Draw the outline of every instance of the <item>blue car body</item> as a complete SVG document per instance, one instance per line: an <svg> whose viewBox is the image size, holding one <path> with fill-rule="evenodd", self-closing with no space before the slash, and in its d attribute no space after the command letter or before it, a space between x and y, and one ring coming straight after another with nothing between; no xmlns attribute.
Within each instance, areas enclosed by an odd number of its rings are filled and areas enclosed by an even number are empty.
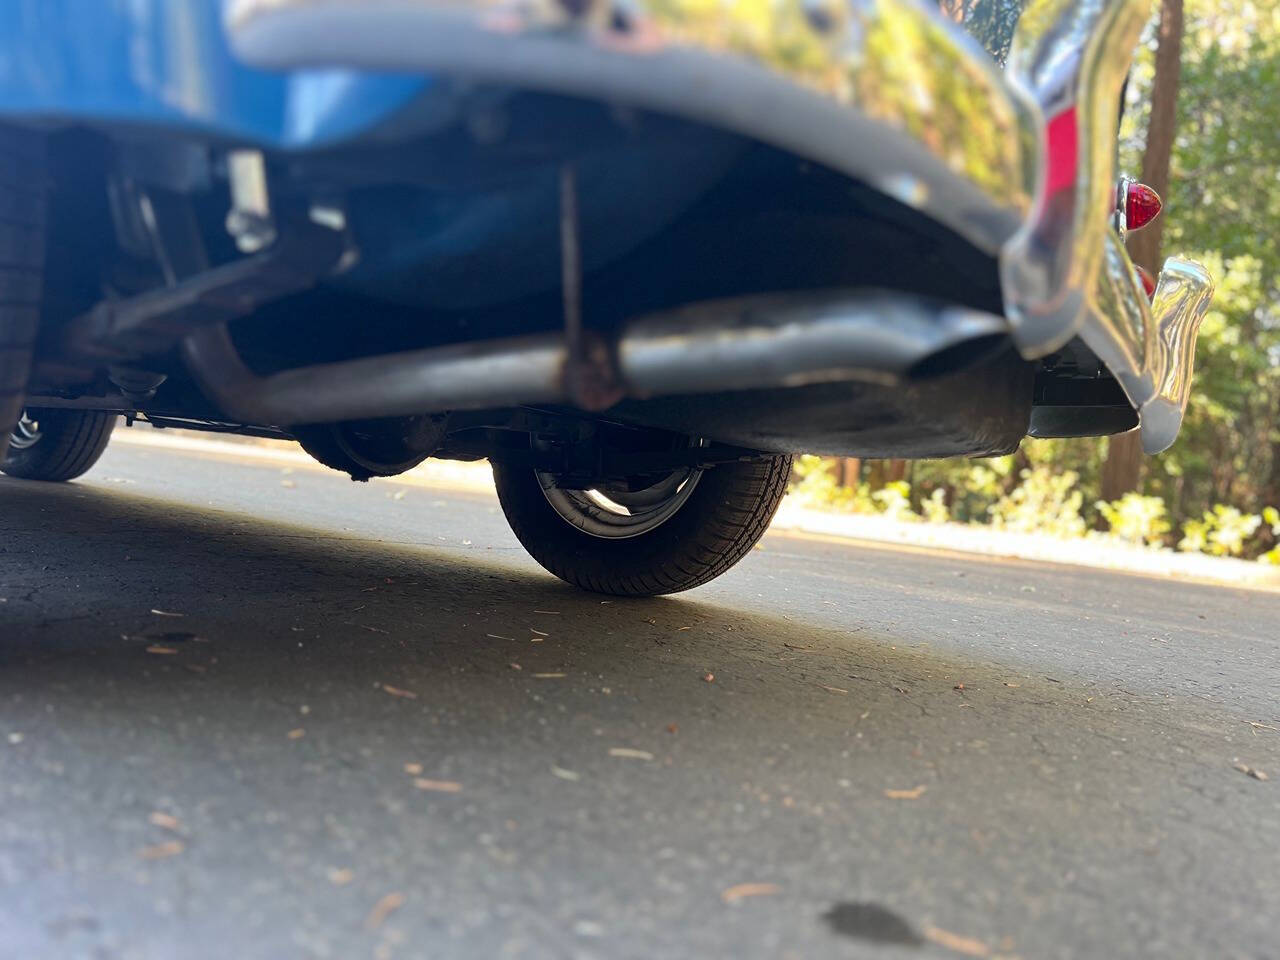
<svg viewBox="0 0 1280 960"><path fill-rule="evenodd" d="M325 69L272 72L247 67L230 55L221 21L221 5L214 0L14 0L0 5L0 114L101 127L159 129L277 149L298 150L331 145L360 136L432 90L433 82L425 77Z"/></svg>
<svg viewBox="0 0 1280 960"><path fill-rule="evenodd" d="M641 0L618 4L568 0L419 0L415 4L377 0L14 0L0 6L0 121L50 131L89 129L119 155L191 149L222 191L228 150L257 149L280 186L309 191L308 204L341 196L343 223L360 254L315 280L322 287L421 314L413 323L436 323L441 313L507 309L509 329L531 301L546 327L561 284L560 171L573 166L581 221L580 266L605 331L645 313L718 297L870 284L978 307L1004 319L1010 341L1024 359L1070 370L1073 413L1046 402L1031 417L1030 433L1048 436L1139 423L1150 452L1172 443L1185 409L1195 331L1211 285L1202 268L1172 259L1151 303L1115 229L1114 116L1148 0L1035 0L1019 20L1021 2L985 3L960 25L916 0L744 4ZM739 174L721 234L685 231L686 255L645 249L731 177ZM1090 422L1097 399L1076 390L1094 363L1123 393L1119 419ZM786 237L796 216L806 218L780 270L768 234ZM774 221L753 221L752 207L769 194L783 198ZM755 242L717 259L707 252L748 232ZM806 208L804 186L815 168L828 178ZM752 182L749 167L766 152L773 167ZM536 134L529 142L508 136L507 121ZM934 271L914 270L914 256L933 258ZM133 177L126 164L106 176ZM556 127L560 110L578 112Z"/></svg>

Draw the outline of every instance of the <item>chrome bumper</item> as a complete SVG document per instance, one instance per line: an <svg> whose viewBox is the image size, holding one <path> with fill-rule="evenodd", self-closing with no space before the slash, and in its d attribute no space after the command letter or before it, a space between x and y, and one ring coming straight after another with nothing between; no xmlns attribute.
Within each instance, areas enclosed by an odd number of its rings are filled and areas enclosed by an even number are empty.
<svg viewBox="0 0 1280 960"><path fill-rule="evenodd" d="M697 3L676 0L224 0L224 20L232 48L249 65L275 70L328 67L450 75L612 102L690 119L771 144L873 185L925 213L999 259L1007 316L1018 348L1029 358L1043 356L1079 335L1118 378L1140 415L1145 447L1153 452L1172 443L1185 405L1196 330L1212 290L1204 270L1184 261L1168 261L1152 308L1110 226L1115 121L1122 84L1151 0L1032 0L1019 23L1004 73L959 27L915 0L814 0L774 4Z"/></svg>

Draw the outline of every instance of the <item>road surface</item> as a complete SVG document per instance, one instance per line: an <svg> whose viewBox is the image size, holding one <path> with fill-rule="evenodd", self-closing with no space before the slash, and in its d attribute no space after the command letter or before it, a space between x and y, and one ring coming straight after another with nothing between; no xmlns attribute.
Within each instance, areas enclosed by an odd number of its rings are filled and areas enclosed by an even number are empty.
<svg viewBox="0 0 1280 960"><path fill-rule="evenodd" d="M607 600L568 589L527 560L488 497L381 481L358 487L339 475L116 443L86 479L62 486L0 480L0 958L59 958L922 957L1278 957L1280 944L1280 596L1073 569L771 535L729 576L683 596L641 601Z"/></svg>

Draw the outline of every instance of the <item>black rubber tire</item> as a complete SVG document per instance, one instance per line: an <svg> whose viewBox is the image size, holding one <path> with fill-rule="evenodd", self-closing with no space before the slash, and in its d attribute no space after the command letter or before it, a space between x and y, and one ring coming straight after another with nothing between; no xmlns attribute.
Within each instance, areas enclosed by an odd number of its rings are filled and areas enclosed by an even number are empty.
<svg viewBox="0 0 1280 960"><path fill-rule="evenodd" d="M28 131L0 128L0 458L4 453L8 439L21 414L38 323L45 251L46 190L43 138Z"/></svg>
<svg viewBox="0 0 1280 960"><path fill-rule="evenodd" d="M48 409L27 411L39 423L40 435L35 443L25 449L9 448L0 467L0 472L16 478L56 482L67 481L82 475L92 467L104 452L118 418L116 414L90 410Z"/></svg>
<svg viewBox="0 0 1280 960"><path fill-rule="evenodd" d="M791 468L790 456L751 462L724 464L707 469L683 506L661 526L639 536L623 539L606 539L588 535L561 517L549 504L532 468L492 464L499 501L516 537L536 561L560 579L590 592L637 597L674 593L702 585L727 571L748 553L765 532L784 495Z"/></svg>

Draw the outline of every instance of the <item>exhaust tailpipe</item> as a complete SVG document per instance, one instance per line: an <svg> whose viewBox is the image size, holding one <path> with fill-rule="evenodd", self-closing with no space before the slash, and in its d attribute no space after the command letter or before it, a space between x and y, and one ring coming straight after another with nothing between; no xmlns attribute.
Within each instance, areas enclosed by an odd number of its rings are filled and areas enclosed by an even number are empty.
<svg viewBox="0 0 1280 960"><path fill-rule="evenodd" d="M783 387L852 380L886 383L947 372L985 354L1009 335L1004 317L900 294L841 291L807 295L771 295L706 302L640 318L626 325L616 342L616 372L622 396L633 399ZM206 392L231 417L244 423L281 426L417 414L425 412L573 402L569 384L570 350L561 334L541 334L446 346L304 367L260 377L244 365L225 325L204 328L186 338L183 348L186 362Z"/></svg>

